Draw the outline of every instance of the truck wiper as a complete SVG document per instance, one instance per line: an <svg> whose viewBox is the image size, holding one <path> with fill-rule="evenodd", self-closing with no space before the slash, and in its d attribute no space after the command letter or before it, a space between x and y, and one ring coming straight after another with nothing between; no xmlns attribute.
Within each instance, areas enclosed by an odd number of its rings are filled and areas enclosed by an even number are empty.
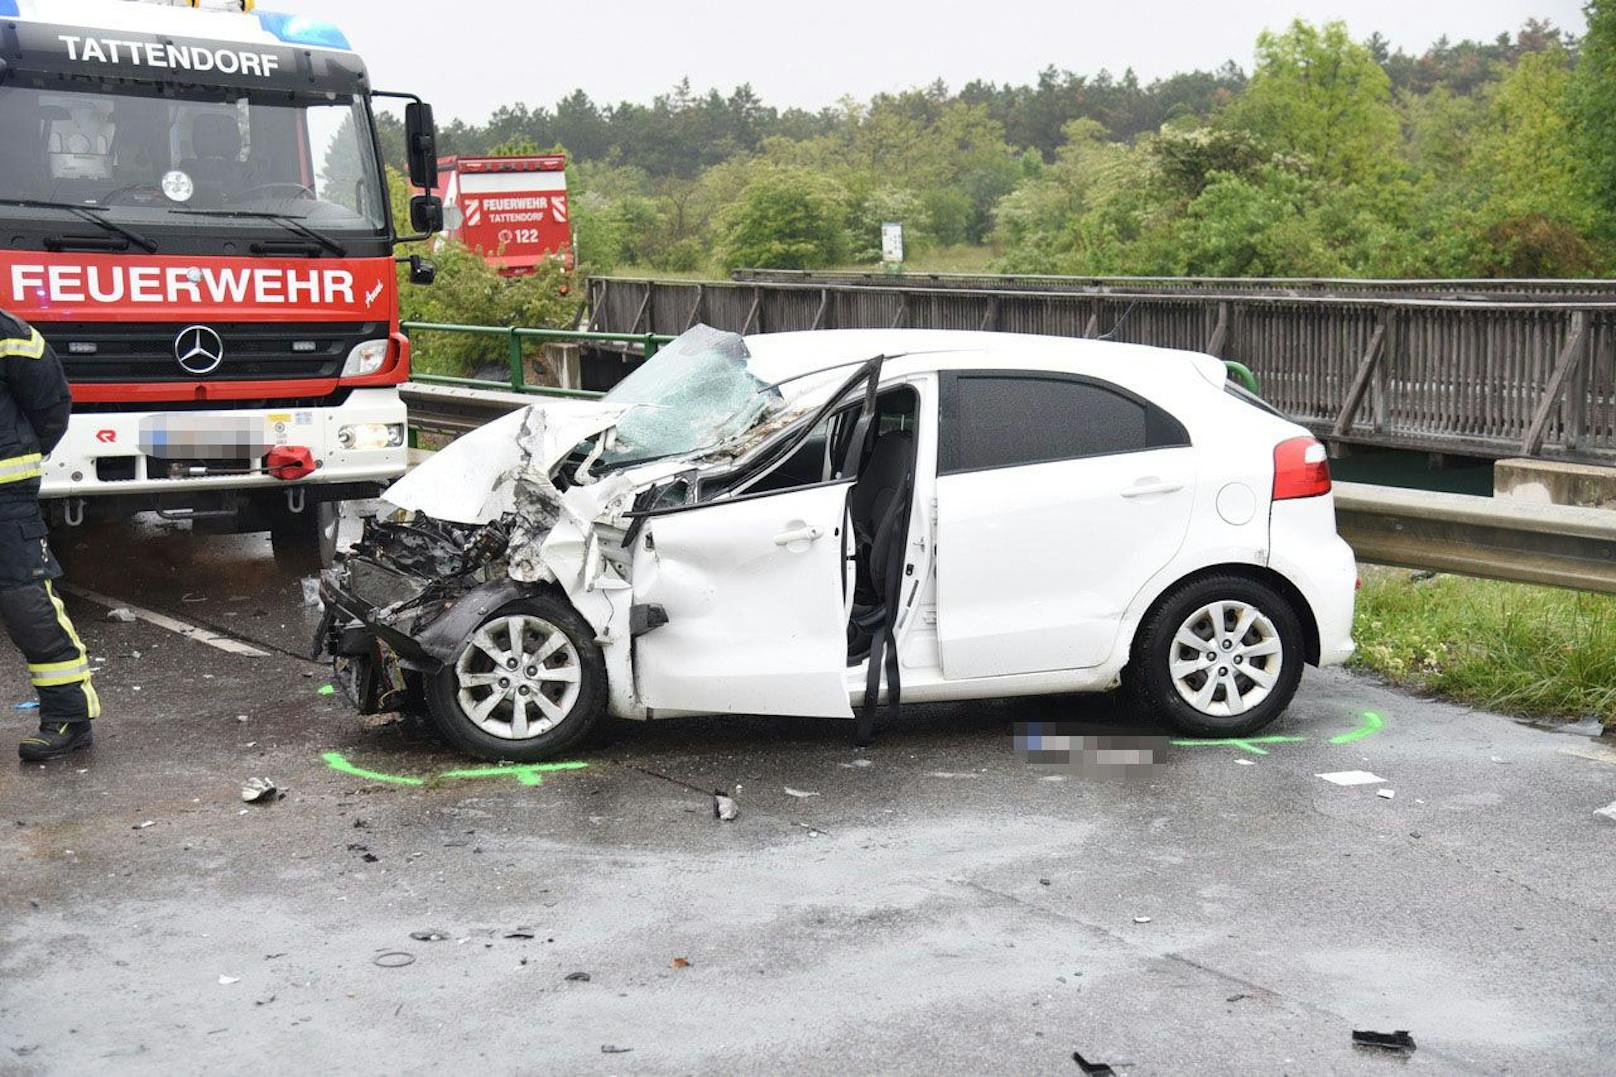
<svg viewBox="0 0 1616 1077"><path fill-rule="evenodd" d="M177 214L201 216L267 220L279 224L286 229L302 236L339 257L346 256L346 247L306 226L295 218L284 214L264 211L224 210L196 210L182 209L169 211Z"/></svg>
<svg viewBox="0 0 1616 1077"><path fill-rule="evenodd" d="M27 208L42 208L66 210L85 220L121 237L149 253L157 252L157 244L140 233L112 221L101 215L107 211L104 207L75 203L5 197L0 199L0 204L12 205ZM71 241L72 237L61 237L46 241L48 246L53 242L59 244Z"/></svg>

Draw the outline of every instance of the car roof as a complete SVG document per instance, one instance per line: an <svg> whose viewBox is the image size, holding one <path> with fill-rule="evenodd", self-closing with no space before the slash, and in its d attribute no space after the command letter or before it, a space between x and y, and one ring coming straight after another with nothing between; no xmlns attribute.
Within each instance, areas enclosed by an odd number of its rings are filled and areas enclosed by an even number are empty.
<svg viewBox="0 0 1616 1077"><path fill-rule="evenodd" d="M919 329L838 329L750 335L744 338L751 357L748 368L767 381L774 382L881 355L893 357L885 365L884 374L953 369L1032 370L1077 373L1140 386L1153 382L1178 382L1193 376L1220 387L1227 376L1222 361L1203 353L1109 341L1001 332Z"/></svg>

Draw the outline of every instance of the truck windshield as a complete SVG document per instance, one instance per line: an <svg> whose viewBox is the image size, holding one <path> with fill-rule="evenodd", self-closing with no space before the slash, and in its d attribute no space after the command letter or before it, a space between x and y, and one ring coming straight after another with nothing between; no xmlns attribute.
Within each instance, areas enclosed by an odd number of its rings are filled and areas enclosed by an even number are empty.
<svg viewBox="0 0 1616 1077"><path fill-rule="evenodd" d="M377 233L386 226L385 204L367 110L360 98L337 95L301 100L283 93L212 88L145 87L120 81L95 91L9 86L0 90L0 214L6 201L91 207L106 220L142 229L166 223L198 228L199 213L218 213L220 230L265 227L265 216L294 219L315 232Z"/></svg>

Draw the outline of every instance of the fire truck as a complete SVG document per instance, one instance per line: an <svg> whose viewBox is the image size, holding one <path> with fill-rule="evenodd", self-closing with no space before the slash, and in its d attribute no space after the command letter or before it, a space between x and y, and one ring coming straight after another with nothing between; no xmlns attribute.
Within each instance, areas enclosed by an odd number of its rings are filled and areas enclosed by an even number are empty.
<svg viewBox="0 0 1616 1077"><path fill-rule="evenodd" d="M47 338L66 366L75 404L69 432L45 464L41 498L56 525L154 510L211 531L269 531L278 562L304 570L329 562L335 547L339 502L372 495L406 469L405 409L397 389L409 370L409 344L399 329L396 261L408 261L413 282L429 284L433 268L419 257L394 259L396 244L427 238L442 227L442 201L432 192L411 198L409 236L394 228L372 102L378 97L403 97L409 180L427 193L438 186L432 109L413 95L372 91L364 63L337 27L317 19L253 10L251 0L0 0L0 307L28 320Z"/></svg>
<svg viewBox="0 0 1616 1077"><path fill-rule="evenodd" d="M529 275L548 258L561 257L570 267L574 259L563 153L499 157L450 156L439 159L441 185L436 192L443 198L446 237L456 239L481 255L504 276Z"/></svg>

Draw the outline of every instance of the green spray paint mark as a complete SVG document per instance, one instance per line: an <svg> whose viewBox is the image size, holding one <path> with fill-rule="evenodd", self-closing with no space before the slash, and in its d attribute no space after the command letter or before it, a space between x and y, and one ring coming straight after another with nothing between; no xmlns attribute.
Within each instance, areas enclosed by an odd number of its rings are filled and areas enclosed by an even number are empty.
<svg viewBox="0 0 1616 1077"><path fill-rule="evenodd" d="M1366 711L1360 716L1362 724L1356 729L1330 738L1330 744L1344 744L1361 739L1381 730L1384 724L1383 718L1375 712Z"/></svg>
<svg viewBox="0 0 1616 1077"><path fill-rule="evenodd" d="M360 768L352 764L340 753L334 751L324 753L323 758L330 768L357 777L381 782L417 786L425 784L425 779L407 776L385 774Z"/></svg>
<svg viewBox="0 0 1616 1077"><path fill-rule="evenodd" d="M335 689L333 685L328 683L317 689L317 694L324 696L334 695Z"/></svg>
<svg viewBox="0 0 1616 1077"><path fill-rule="evenodd" d="M442 780L456 780L501 777L514 777L523 786L536 786L542 783L542 774L560 771L583 769L589 764L579 761L552 763L495 766L445 771L426 778L382 773L357 767L338 751L325 752L322 757L328 766L337 771L368 780L402 785L419 786L434 784Z"/></svg>
<svg viewBox="0 0 1616 1077"><path fill-rule="evenodd" d="M1308 738L1302 737L1272 735L1268 736L1249 738L1186 739L1175 739L1170 742L1176 746L1195 746L1228 745L1237 747L1252 754L1263 755L1268 754L1267 750L1256 746L1260 744L1304 742Z"/></svg>

